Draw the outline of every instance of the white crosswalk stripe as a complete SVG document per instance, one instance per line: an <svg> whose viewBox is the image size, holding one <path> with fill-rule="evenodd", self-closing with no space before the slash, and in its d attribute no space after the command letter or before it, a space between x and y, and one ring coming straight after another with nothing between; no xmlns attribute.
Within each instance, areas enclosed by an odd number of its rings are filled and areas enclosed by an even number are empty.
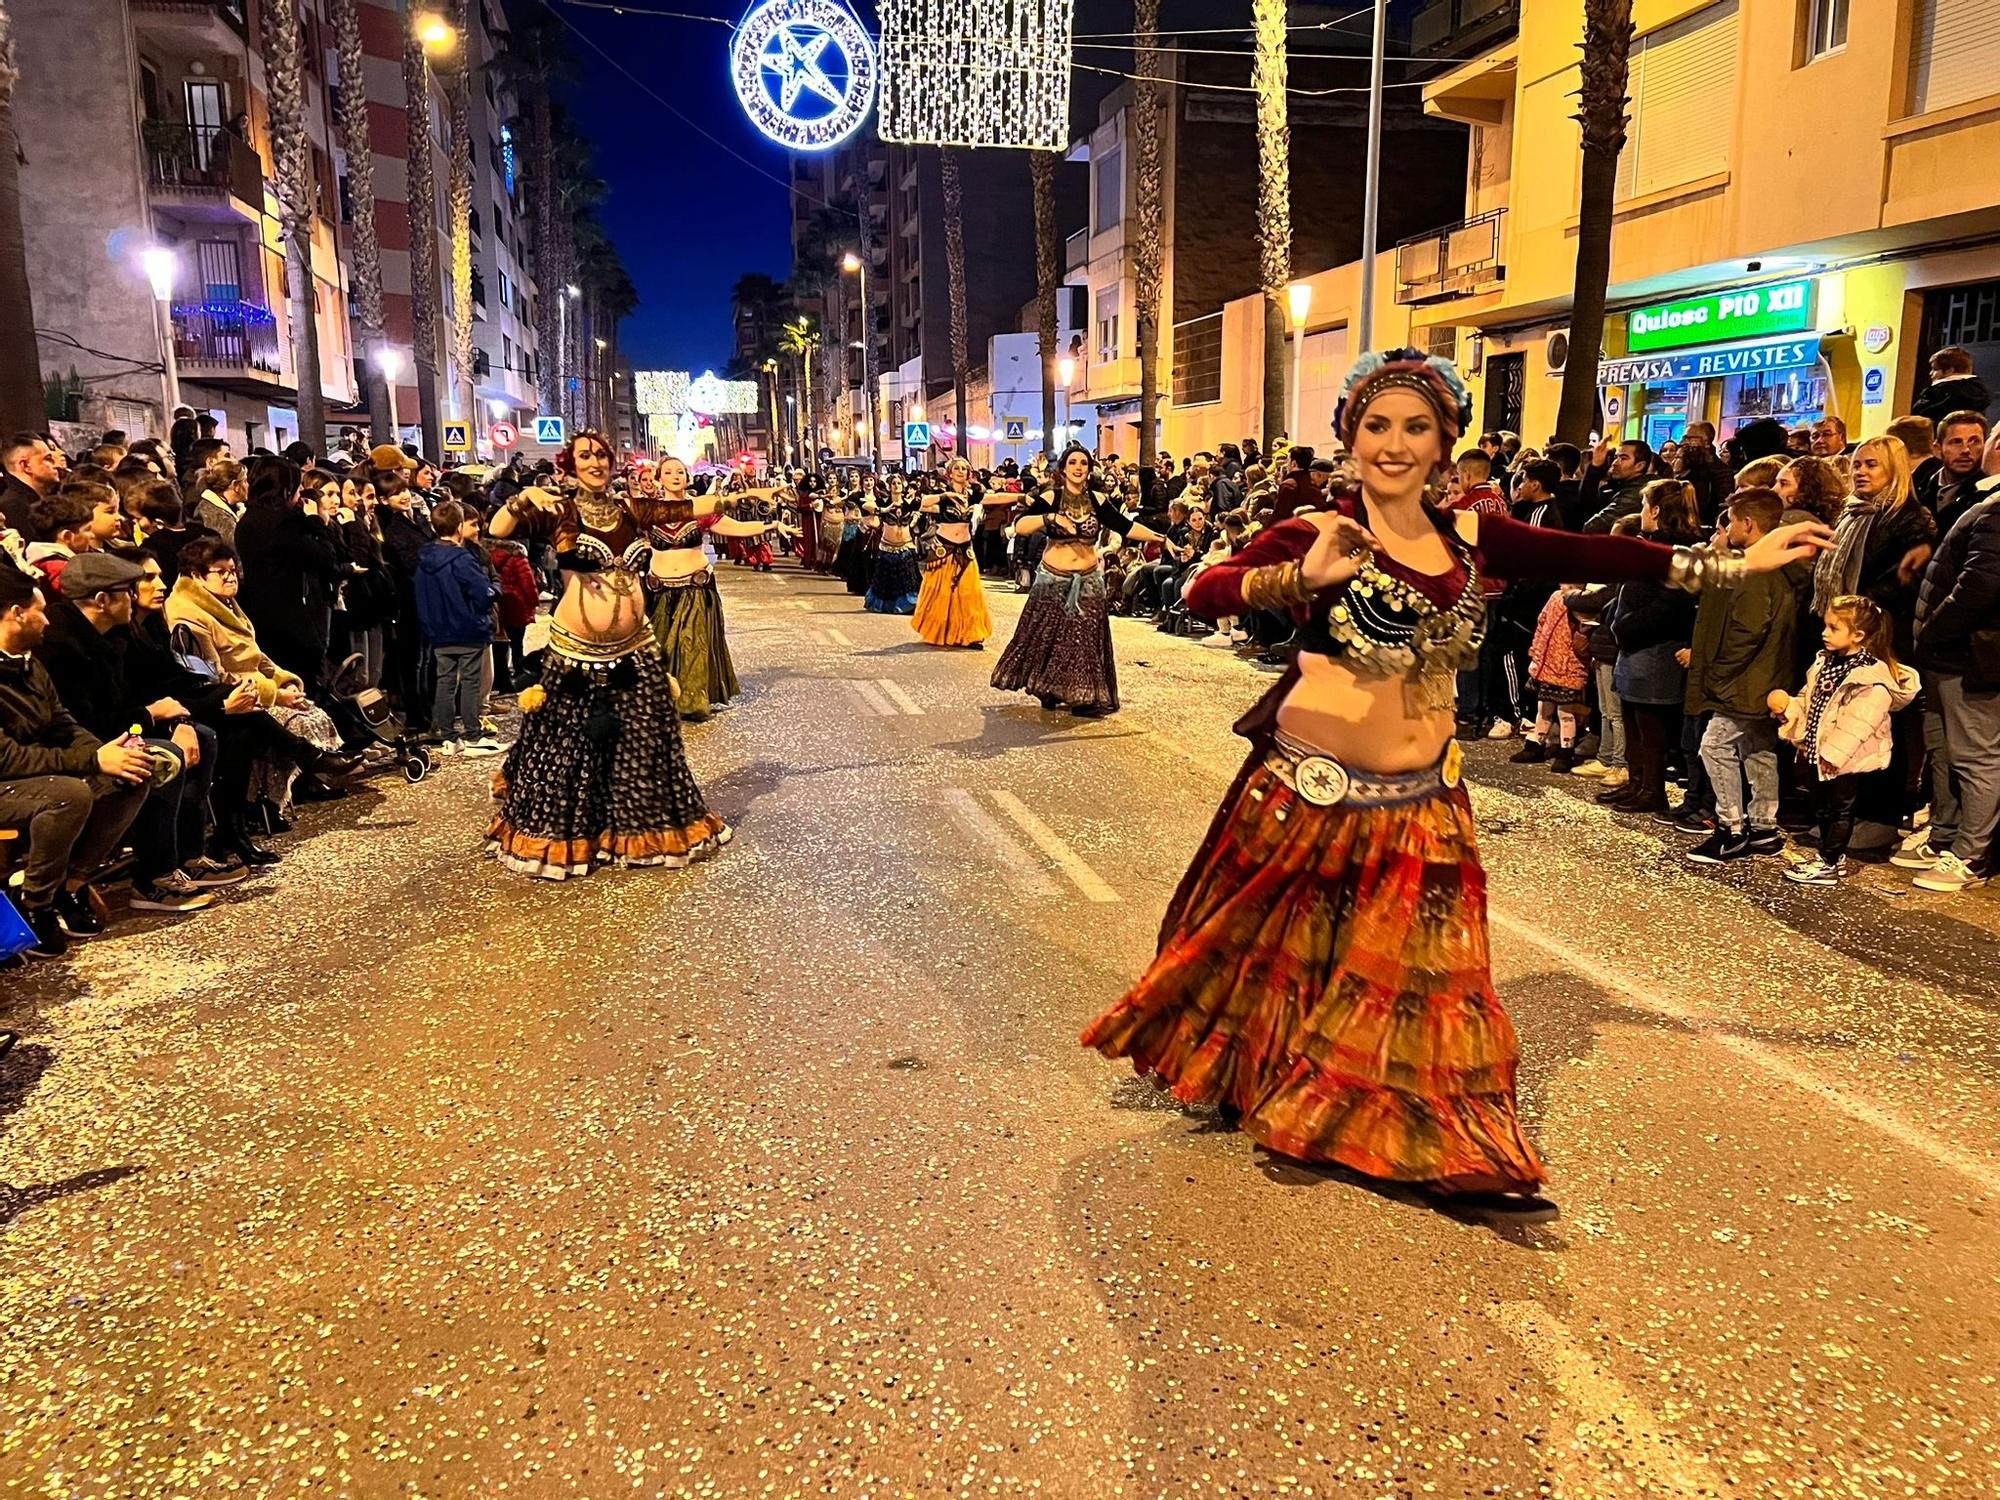
<svg viewBox="0 0 2000 1500"><path fill-rule="evenodd" d="M1045 822L1010 792L993 788L987 794L1063 872L1087 899L1096 903L1115 903L1121 899L1117 892L1106 882Z"/></svg>

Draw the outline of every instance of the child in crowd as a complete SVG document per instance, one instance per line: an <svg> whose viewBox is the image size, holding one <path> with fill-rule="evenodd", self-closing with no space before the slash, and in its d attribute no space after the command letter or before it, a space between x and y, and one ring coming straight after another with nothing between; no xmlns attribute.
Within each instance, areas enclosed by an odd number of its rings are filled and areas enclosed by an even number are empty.
<svg viewBox="0 0 2000 1500"><path fill-rule="evenodd" d="M1824 612L1823 648L1811 662L1801 693L1770 692L1767 707L1780 718L1779 737L1797 748L1802 774L1813 787L1819 838L1819 857L1784 872L1795 883L1832 886L1847 874L1845 855L1853 825L1857 786L1862 775L1889 766L1892 747L1891 715L1914 700L1921 686L1917 672L1895 660L1891 616L1871 599L1856 594L1835 598Z"/></svg>
<svg viewBox="0 0 2000 1500"><path fill-rule="evenodd" d="M1530 690L1538 701L1537 719L1522 748L1509 758L1513 763L1537 763L1547 760L1557 773L1571 772L1581 720L1588 710L1584 707L1589 669L1584 654L1578 650L1580 632L1571 617L1567 602L1582 589L1580 584L1565 584L1548 598L1541 609L1529 653ZM1556 737L1553 750L1549 747L1552 734Z"/></svg>
<svg viewBox="0 0 2000 1500"><path fill-rule="evenodd" d="M1223 516L1207 551L1197 564L1194 573L1232 556L1247 544L1248 517L1240 510L1232 510ZM1206 647L1223 648L1244 644L1249 638L1240 616L1227 616L1217 620L1215 631L1197 643Z"/></svg>
<svg viewBox="0 0 2000 1500"><path fill-rule="evenodd" d="M481 554L475 555L480 527L478 513L450 499L434 506L431 519L439 538L422 548L415 585L417 616L435 668L434 718L443 753L483 757L500 753L504 747L485 732L481 720L486 660L491 645L493 608L501 592Z"/></svg>

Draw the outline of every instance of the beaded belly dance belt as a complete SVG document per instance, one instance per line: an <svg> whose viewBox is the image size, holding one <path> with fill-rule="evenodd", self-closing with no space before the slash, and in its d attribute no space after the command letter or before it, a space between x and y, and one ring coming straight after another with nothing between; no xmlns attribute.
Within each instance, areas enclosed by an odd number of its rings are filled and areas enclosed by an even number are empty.
<svg viewBox="0 0 2000 1500"><path fill-rule="evenodd" d="M1456 788L1462 777L1463 754L1456 739L1448 743L1437 765L1411 772L1375 773L1350 767L1281 732L1276 734L1265 754L1264 767L1305 801L1317 807L1365 807L1390 805L1423 799L1442 789Z"/></svg>
<svg viewBox="0 0 2000 1500"><path fill-rule="evenodd" d="M551 620L549 631L549 649L564 658L586 666L613 662L640 650L658 648L651 626L642 618L633 631L618 639L601 639L580 635Z"/></svg>

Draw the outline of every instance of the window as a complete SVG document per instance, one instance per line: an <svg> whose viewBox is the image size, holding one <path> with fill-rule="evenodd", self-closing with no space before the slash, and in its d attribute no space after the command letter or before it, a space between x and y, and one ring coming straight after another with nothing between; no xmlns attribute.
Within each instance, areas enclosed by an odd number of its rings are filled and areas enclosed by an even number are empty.
<svg viewBox="0 0 2000 1500"><path fill-rule="evenodd" d="M1999 92L2000 83L1996 83L1994 37L2000 34L2000 0L1917 0L1911 62L1910 113L1925 114Z"/></svg>
<svg viewBox="0 0 2000 1500"><path fill-rule="evenodd" d="M1093 166L1094 232L1103 232L1121 224L1123 201L1122 149L1112 149L1096 159Z"/></svg>
<svg viewBox="0 0 2000 1500"><path fill-rule="evenodd" d="M513 290L510 278L506 270L503 268L499 270L500 301L502 308L511 309L513 305Z"/></svg>
<svg viewBox="0 0 2000 1500"><path fill-rule="evenodd" d="M1630 65L1628 142L1618 161L1617 199L1622 200L1657 193L1729 170L1734 132L1739 33L1737 0L1725 0L1638 39L1633 45Z"/></svg>
<svg viewBox="0 0 2000 1500"><path fill-rule="evenodd" d="M1804 59L1810 62L1844 48L1846 43L1850 0L1805 0Z"/></svg>
<svg viewBox="0 0 2000 1500"><path fill-rule="evenodd" d="M514 347L510 336L503 333L502 337L503 353L503 369L513 370L515 365Z"/></svg>
<svg viewBox="0 0 2000 1500"><path fill-rule="evenodd" d="M1096 296L1095 307L1097 350L1097 359L1100 363L1116 360L1119 356L1120 310L1120 287L1112 286L1100 290Z"/></svg>

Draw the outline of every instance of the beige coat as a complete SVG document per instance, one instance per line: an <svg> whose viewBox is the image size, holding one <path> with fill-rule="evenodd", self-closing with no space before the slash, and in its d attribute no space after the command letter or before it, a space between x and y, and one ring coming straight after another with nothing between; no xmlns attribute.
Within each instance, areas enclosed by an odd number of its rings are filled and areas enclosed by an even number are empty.
<svg viewBox="0 0 2000 1500"><path fill-rule="evenodd" d="M282 668L259 648L253 624L238 606L219 597L196 579L184 575L178 580L167 601L164 614L171 630L186 624L194 638L201 655L231 683L248 682L254 686L261 707L271 709L281 688L304 685L299 677Z"/></svg>

